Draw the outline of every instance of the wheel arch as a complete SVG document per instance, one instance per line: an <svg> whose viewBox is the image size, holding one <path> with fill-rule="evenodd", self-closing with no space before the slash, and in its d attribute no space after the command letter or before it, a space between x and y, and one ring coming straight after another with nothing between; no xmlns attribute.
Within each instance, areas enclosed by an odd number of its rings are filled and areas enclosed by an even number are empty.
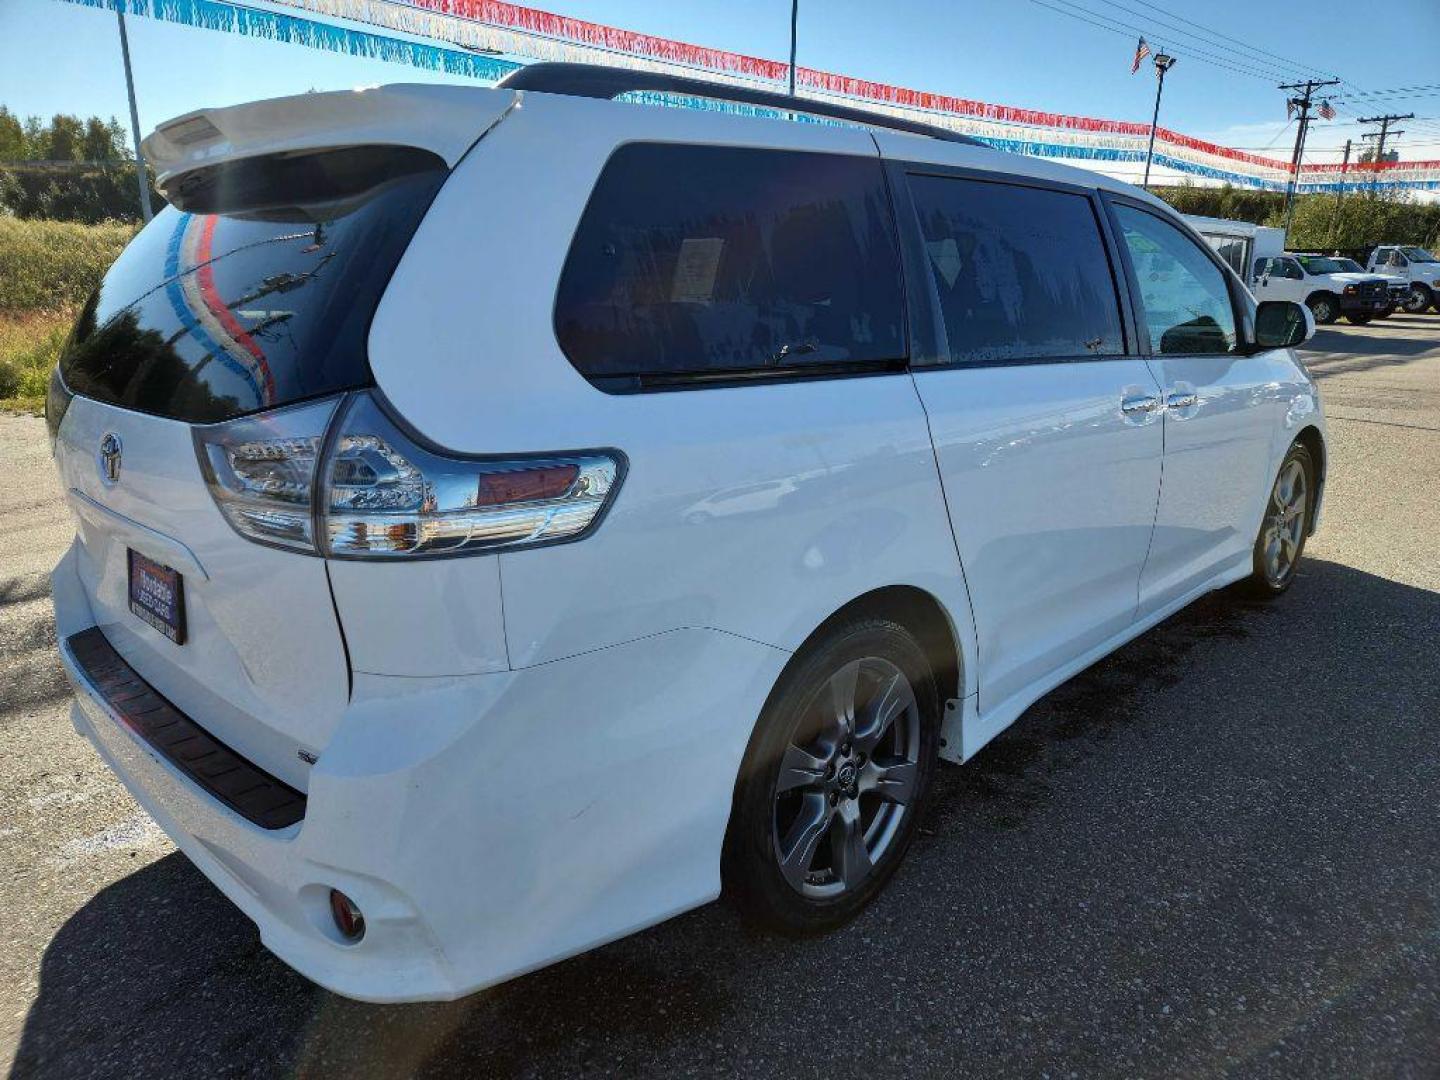
<svg viewBox="0 0 1440 1080"><path fill-rule="evenodd" d="M964 673L963 653L956 625L940 600L933 593L914 585L894 584L877 588L854 598L833 612L815 627L795 651L796 656L802 654L810 644L840 622L863 616L890 619L913 633L929 659L943 698L962 696L964 691Z"/></svg>
<svg viewBox="0 0 1440 1080"><path fill-rule="evenodd" d="M1323 481L1326 474L1327 463L1325 442L1323 436L1316 425L1307 425L1298 432L1293 441L1302 443L1310 452L1316 462L1319 478Z"/></svg>
<svg viewBox="0 0 1440 1080"><path fill-rule="evenodd" d="M1315 300L1322 297L1330 299L1336 302L1337 306L1339 302L1339 295L1333 289L1327 288L1319 288L1309 293L1304 301L1307 306L1311 305Z"/></svg>
<svg viewBox="0 0 1440 1080"><path fill-rule="evenodd" d="M1315 505L1317 510L1322 503L1327 473L1327 452L1324 437L1319 428L1312 424L1307 425L1298 432L1292 442L1305 446L1315 463L1317 471ZM1312 513L1310 522L1309 535L1313 535L1318 523L1318 513Z"/></svg>

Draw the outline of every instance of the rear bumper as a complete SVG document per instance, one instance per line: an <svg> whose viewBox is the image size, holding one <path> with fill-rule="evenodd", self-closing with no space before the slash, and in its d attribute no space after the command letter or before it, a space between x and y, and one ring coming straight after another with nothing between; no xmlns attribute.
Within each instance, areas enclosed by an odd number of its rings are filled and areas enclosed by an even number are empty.
<svg viewBox="0 0 1440 1080"><path fill-rule="evenodd" d="M311 980L349 997L378 1002L451 999L616 938L714 898L719 893L719 855L739 763L762 703L789 653L709 629L681 629L521 671L451 678L399 678L356 674L355 692L335 735L310 771L304 819L282 829L262 829L213 796L138 733L88 677L65 639L93 624L68 555L53 576L63 662L77 694L72 719L142 806L206 876L257 924L264 945ZM347 944L334 929L327 901L332 887L354 898L367 919L364 939Z"/></svg>

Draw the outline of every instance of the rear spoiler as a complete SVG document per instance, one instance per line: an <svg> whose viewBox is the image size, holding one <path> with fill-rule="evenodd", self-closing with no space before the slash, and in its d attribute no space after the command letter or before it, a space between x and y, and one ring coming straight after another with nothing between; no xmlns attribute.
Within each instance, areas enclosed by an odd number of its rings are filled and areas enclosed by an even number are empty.
<svg viewBox="0 0 1440 1080"><path fill-rule="evenodd" d="M418 84L398 84L354 90L304 94L227 107L196 110L164 123L142 142L143 153L156 172L156 185L163 191L186 173L236 160L301 151L344 147L385 145L413 147L431 152L452 168L472 145L519 101L520 93L512 90Z"/></svg>

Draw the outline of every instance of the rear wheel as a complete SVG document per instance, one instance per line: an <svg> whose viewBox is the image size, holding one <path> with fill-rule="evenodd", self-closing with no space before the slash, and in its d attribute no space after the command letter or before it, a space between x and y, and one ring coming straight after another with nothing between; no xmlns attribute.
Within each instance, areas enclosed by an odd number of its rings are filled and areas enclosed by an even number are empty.
<svg viewBox="0 0 1440 1080"><path fill-rule="evenodd" d="M1339 314L1339 306L1335 297L1331 295L1322 293L1308 298L1307 303L1317 324L1328 325L1335 322Z"/></svg>
<svg viewBox="0 0 1440 1080"><path fill-rule="evenodd" d="M837 625L805 649L771 695L751 743L737 786L722 866L725 890L747 916L782 932L799 935L826 931L847 922L873 898L896 868L911 841L938 754L940 695L924 651L906 628L884 619L860 618Z"/></svg>
<svg viewBox="0 0 1440 1080"><path fill-rule="evenodd" d="M1316 487L1314 461L1308 449L1298 442L1291 446L1273 484L1253 553L1252 575L1244 583L1246 591L1261 598L1277 596L1287 590L1293 582L1306 541L1313 512Z"/></svg>

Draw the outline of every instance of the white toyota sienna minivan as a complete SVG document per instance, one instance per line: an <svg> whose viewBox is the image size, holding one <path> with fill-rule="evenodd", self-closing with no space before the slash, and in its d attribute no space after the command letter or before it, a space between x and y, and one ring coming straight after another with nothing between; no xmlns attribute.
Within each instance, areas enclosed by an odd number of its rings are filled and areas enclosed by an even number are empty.
<svg viewBox="0 0 1440 1080"><path fill-rule="evenodd" d="M52 381L47 417L77 536L52 577L61 653L77 693L73 721L176 844L258 925L265 945L312 980L357 999L449 999L582 951L728 893L752 917L789 934L822 931L855 916L893 873L913 836L937 760L966 761L1040 695L1207 591L1242 581L1263 596L1287 589L1320 507L1327 453L1318 391L1292 351L1314 328L1298 304L1262 304L1162 202L1106 177L1005 153L889 115L632 71L537 64L494 89L398 85L199 111L164 125L145 142L169 206L136 236L83 312Z"/></svg>

